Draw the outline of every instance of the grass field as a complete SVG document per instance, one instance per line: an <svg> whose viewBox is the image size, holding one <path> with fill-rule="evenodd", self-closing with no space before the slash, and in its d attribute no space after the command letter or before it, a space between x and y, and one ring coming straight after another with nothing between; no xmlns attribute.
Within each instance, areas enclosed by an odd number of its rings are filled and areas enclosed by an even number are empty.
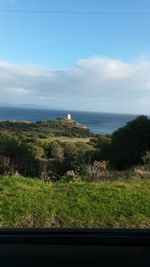
<svg viewBox="0 0 150 267"><path fill-rule="evenodd" d="M150 180L146 179L141 180L137 179L131 181L125 182L116 181L112 182L104 182L94 183L78 181L72 182L61 182L45 184L41 181L28 178L16 177L0 177L0 226L3 227L150 227Z"/></svg>

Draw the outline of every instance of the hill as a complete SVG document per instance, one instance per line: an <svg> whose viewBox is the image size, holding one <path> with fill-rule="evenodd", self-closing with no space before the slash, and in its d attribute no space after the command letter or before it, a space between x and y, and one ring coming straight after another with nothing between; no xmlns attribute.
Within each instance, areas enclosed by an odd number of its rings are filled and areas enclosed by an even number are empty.
<svg viewBox="0 0 150 267"><path fill-rule="evenodd" d="M90 137L94 135L87 127L81 124L80 124L73 120L61 119L59 118L55 120L46 120L33 122L27 121L0 121L0 130L13 132L28 133L39 133L54 136L66 136L85 137Z"/></svg>

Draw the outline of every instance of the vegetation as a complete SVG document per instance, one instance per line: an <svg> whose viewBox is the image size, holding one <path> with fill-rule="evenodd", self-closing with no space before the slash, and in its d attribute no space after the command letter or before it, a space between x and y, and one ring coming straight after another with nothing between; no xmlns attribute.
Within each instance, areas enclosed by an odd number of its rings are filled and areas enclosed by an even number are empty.
<svg viewBox="0 0 150 267"><path fill-rule="evenodd" d="M24 176L37 177L45 181L54 180L59 180L63 176L70 175L71 172L73 176L85 176L86 179L107 179L114 176L114 172L117 170L134 170L137 165L146 166L146 172L149 172L150 158L150 120L145 116L140 116L135 119L116 131L112 135L97 135L91 134L89 130L83 126L73 121L68 121L64 119L59 119L52 121L35 122L35 123L20 121L4 121L0 123L0 175L15 175L16 173ZM59 131L63 129L68 136L61 136ZM81 133L77 138L77 131ZM86 132L86 138L84 136Z"/></svg>
<svg viewBox="0 0 150 267"><path fill-rule="evenodd" d="M41 138L46 138L49 136L56 136L85 137L90 137L93 135L88 128L72 120L61 119L57 119L55 120L49 120L33 122L25 121L0 121L0 128L1 130L5 130L9 132L13 132L19 134L24 134L30 136L28 137L35 136Z"/></svg>
<svg viewBox="0 0 150 267"><path fill-rule="evenodd" d="M150 227L150 221L150 120L144 116L140 116L116 131L111 135L93 135L87 128L72 121L63 120L36 122L35 123L20 121L8 121L0 122L0 206L0 222L1 226L18 227L42 226L57 227Z"/></svg>
<svg viewBox="0 0 150 267"><path fill-rule="evenodd" d="M1 205L0 214L0 226L3 227L150 227L150 180L146 179L133 179L129 181L100 182L88 183L78 179L73 182L59 182L46 184L41 181L29 178L17 177L1 177L0 182L0 201Z"/></svg>
<svg viewBox="0 0 150 267"><path fill-rule="evenodd" d="M150 120L145 116L139 116L134 120L130 122L127 123L126 126L119 129L115 132L113 133L112 138L112 143L110 149L110 162L112 167L114 168L121 169L125 169L129 168L138 164L142 164L143 162L143 158L147 152L148 151L150 151Z"/></svg>
<svg viewBox="0 0 150 267"><path fill-rule="evenodd" d="M75 168L82 169L84 168L76 165L83 165L87 162L92 146L87 143L90 139L86 137L92 135L88 129L72 121L60 120L54 121L46 121L34 123L15 121L5 121L0 123L0 175L15 175L16 173L25 176L38 177L47 181L51 179L53 180L64 175L67 171L71 170L75 171ZM62 136L58 137L58 132L63 126L65 130L65 133L70 135L70 137ZM47 138L43 133L43 131L49 131ZM58 127L57 131L54 136L54 130L57 125ZM40 131L42 126L42 132ZM70 134L68 131L70 128Z"/></svg>

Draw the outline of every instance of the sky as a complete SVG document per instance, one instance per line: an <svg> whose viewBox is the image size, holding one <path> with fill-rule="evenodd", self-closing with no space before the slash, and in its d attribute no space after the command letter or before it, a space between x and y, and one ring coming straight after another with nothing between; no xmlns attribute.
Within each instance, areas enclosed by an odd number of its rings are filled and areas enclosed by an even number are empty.
<svg viewBox="0 0 150 267"><path fill-rule="evenodd" d="M22 104L29 104L40 105L55 109L60 108L74 110L144 114L150 114L150 36L149 31L150 27L150 0L144 0L41 0L0 0L0 103L10 103L15 105ZM100 11L106 14L95 14ZM140 12L141 14L134 14Z"/></svg>

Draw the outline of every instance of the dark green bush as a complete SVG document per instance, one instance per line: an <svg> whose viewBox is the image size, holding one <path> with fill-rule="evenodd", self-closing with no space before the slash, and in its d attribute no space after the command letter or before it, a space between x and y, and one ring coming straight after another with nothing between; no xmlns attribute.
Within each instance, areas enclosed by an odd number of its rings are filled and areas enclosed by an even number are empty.
<svg viewBox="0 0 150 267"><path fill-rule="evenodd" d="M114 132L112 136L112 143L110 151L110 163L112 167L118 169L122 170L123 169L129 168L134 165L142 163L143 161L142 159L145 152L150 150L150 120L145 116L139 116L134 120L129 122L123 127Z"/></svg>

